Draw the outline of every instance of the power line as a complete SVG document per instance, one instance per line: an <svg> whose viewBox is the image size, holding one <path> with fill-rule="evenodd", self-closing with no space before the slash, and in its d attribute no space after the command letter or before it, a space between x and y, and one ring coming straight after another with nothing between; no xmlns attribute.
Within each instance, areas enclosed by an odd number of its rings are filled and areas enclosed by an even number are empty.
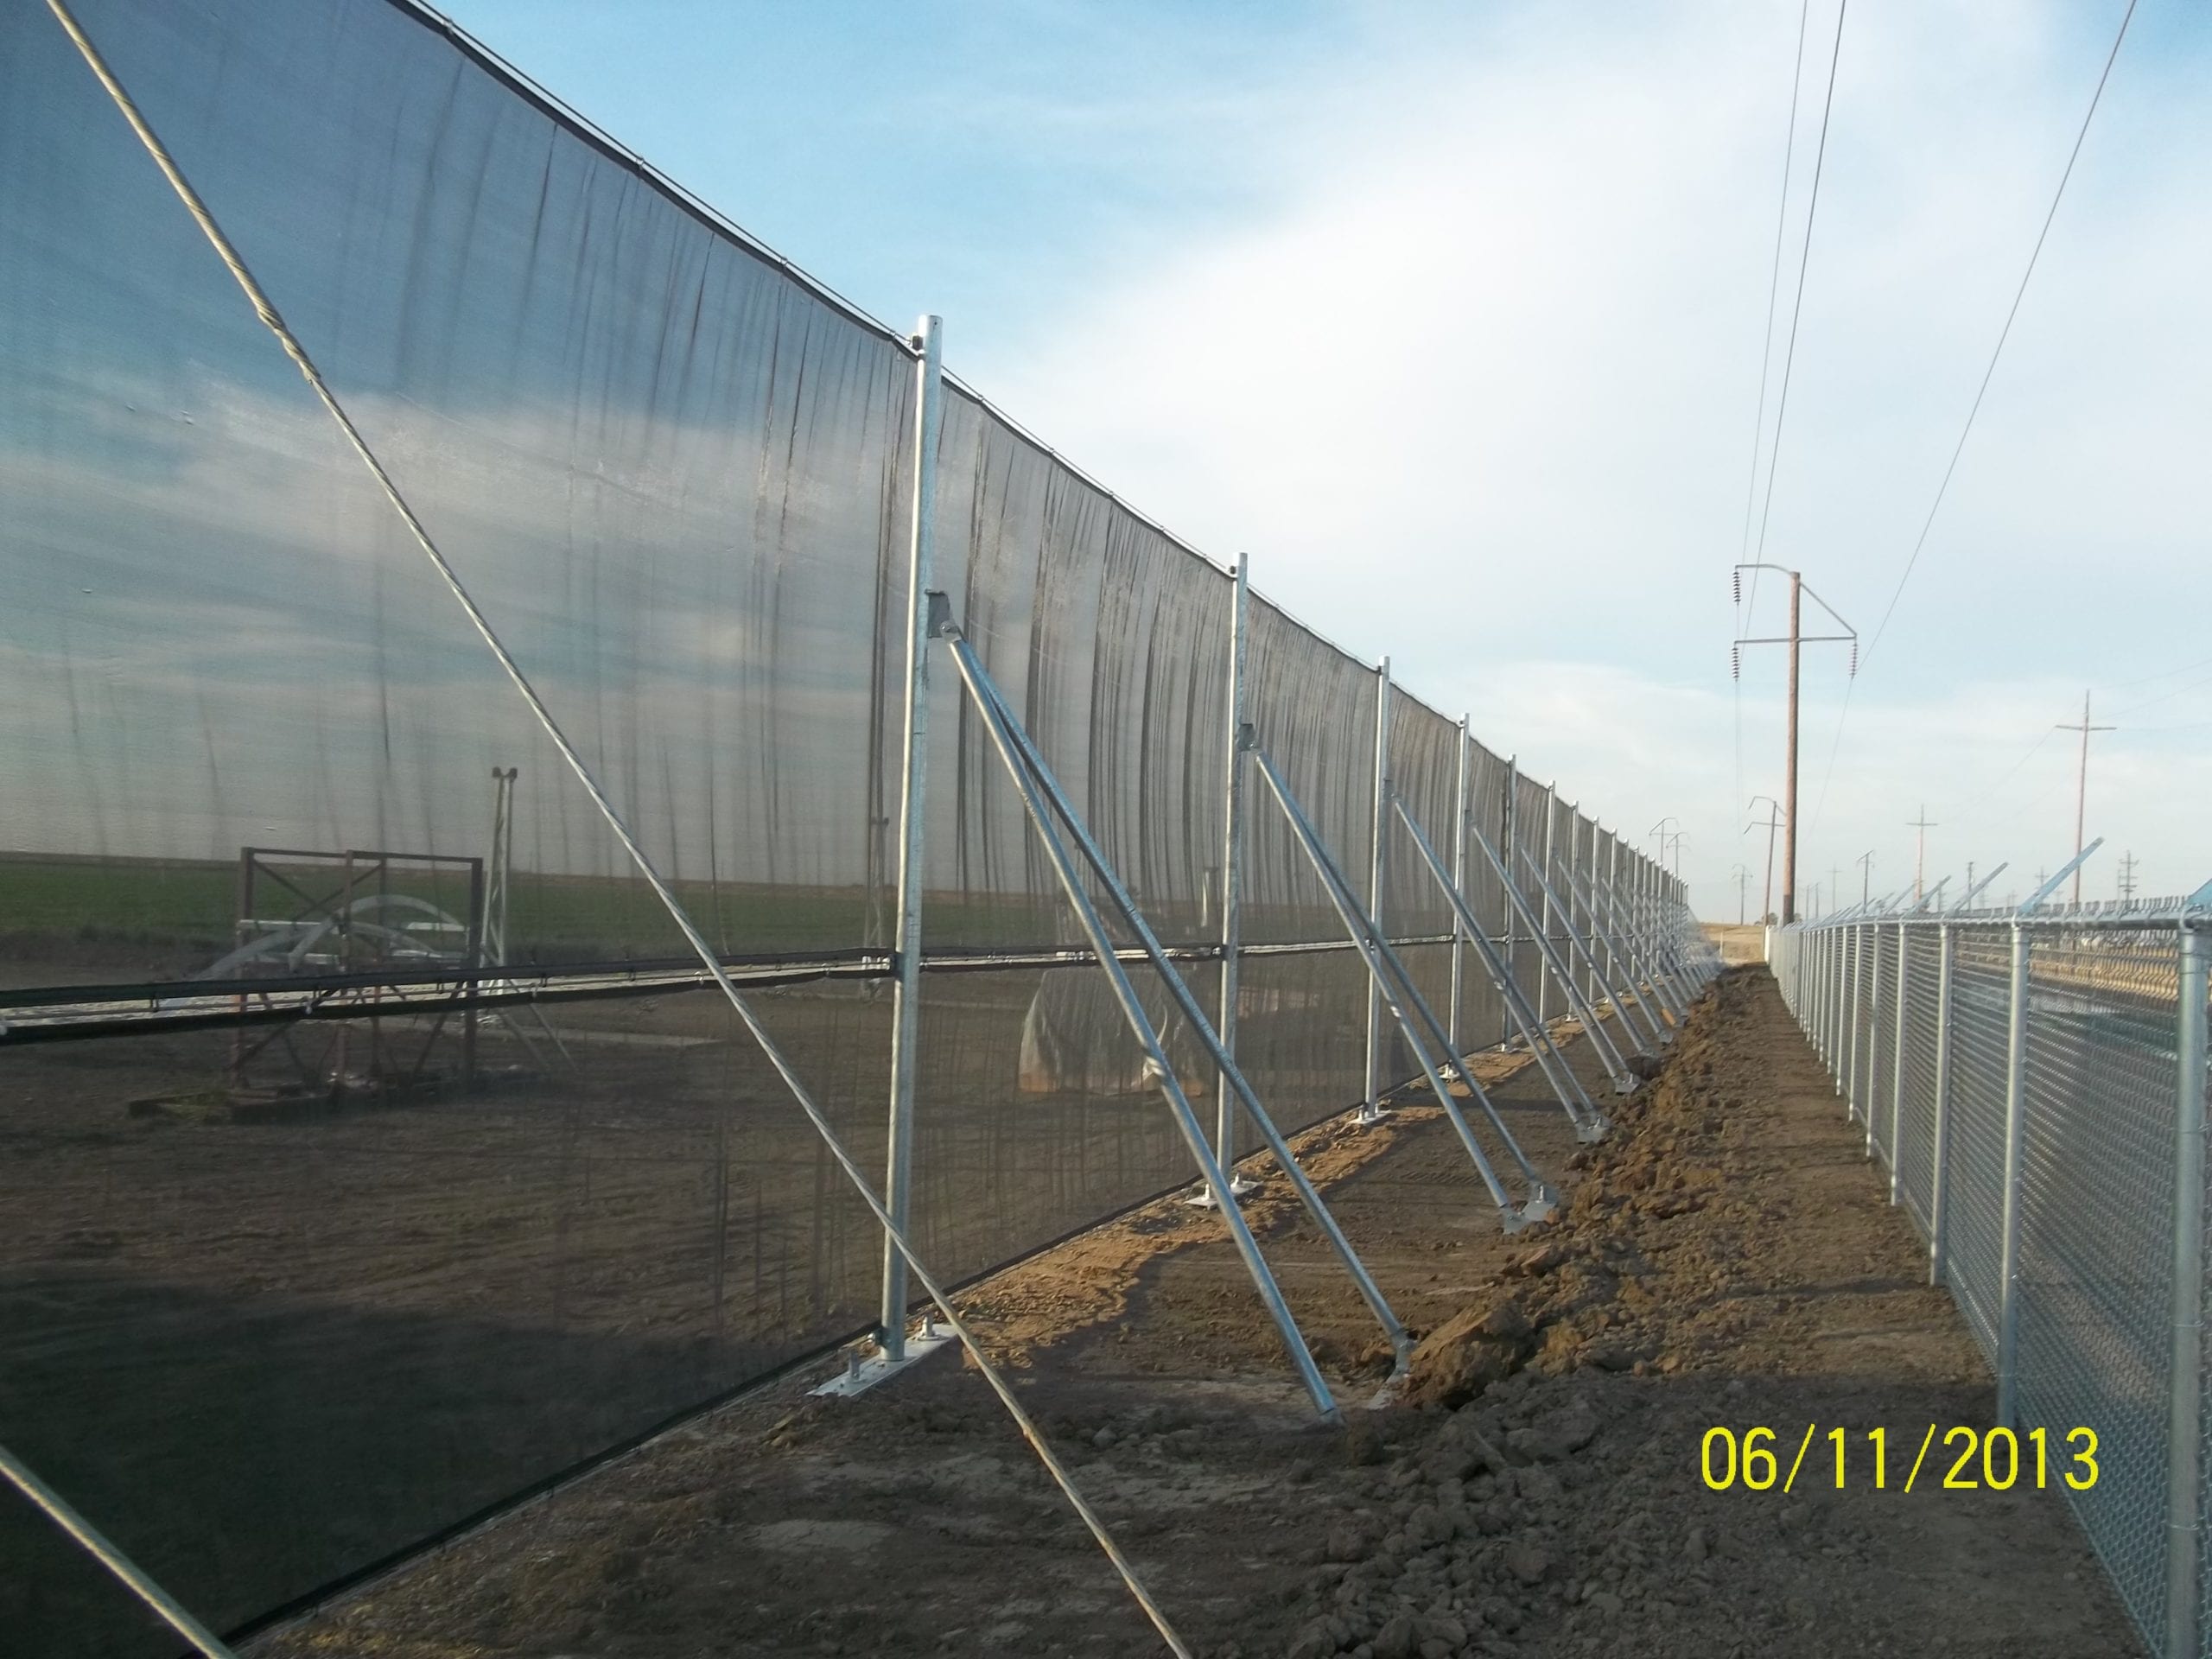
<svg viewBox="0 0 2212 1659"><path fill-rule="evenodd" d="M2044 246L2133 16L2137 0L2129 0L2027 264L1955 449L1904 571L1866 648L1869 655L1880 639L1916 566L1951 480ZM1856 681L1847 686L1811 823L1816 828L1824 804ZM1770 464L1770 494L1773 478Z"/></svg>
<svg viewBox="0 0 2212 1659"><path fill-rule="evenodd" d="M2129 1L2044 222L1958 441L1911 553L1866 649L1869 656L1878 645L1920 556L1964 448L2031 277L2135 10L2136 0Z"/></svg>
<svg viewBox="0 0 2212 1659"><path fill-rule="evenodd" d="M1782 381L1777 400L1777 423L1769 452L1766 490L1761 512L1757 558L1763 558L1787 407L1797 334L1822 171L1847 0L1839 9L1814 174Z"/></svg>
<svg viewBox="0 0 2212 1659"><path fill-rule="evenodd" d="M1800 26L1793 66L1793 80L1770 281L1769 303L1762 338L1762 367L1746 493L1746 503L1739 548L1739 559L1748 559L1753 506L1757 497L1760 454L1764 430L1764 409L1769 386L1773 325L1778 300L1780 260L1784 242L1789 184L1794 161L1794 140L1798 117L1803 50L1809 10L1809 0L1801 0ZM1741 681L1733 680L1735 766L1734 794L1740 798L1743 792L1743 726ZM1754 570L1751 595L1755 605L1758 573Z"/></svg>
<svg viewBox="0 0 2212 1659"><path fill-rule="evenodd" d="M1789 183L1794 160L1794 143L1802 87L1802 55L1808 17L1809 0L1801 0L1800 28L1793 65L1793 81L1782 181L1770 271L1769 304L1763 336L1762 369L1738 561L1749 562L1752 512L1758 493L1759 459L1764 431L1764 408L1769 388L1773 324L1778 300L1779 271L1785 232ZM1756 601L1758 574L1755 570L1751 588L1751 601Z"/></svg>

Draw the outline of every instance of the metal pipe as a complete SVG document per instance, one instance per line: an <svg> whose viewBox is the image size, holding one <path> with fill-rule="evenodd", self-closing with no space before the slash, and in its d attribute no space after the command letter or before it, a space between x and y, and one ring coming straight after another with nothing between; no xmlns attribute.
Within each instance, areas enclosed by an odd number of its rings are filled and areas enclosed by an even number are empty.
<svg viewBox="0 0 2212 1659"><path fill-rule="evenodd" d="M1463 715L1459 723L1456 752L1455 804L1452 853L1452 881L1454 891L1464 891L1465 877L1465 841L1470 807L1469 793L1471 782L1469 716ZM1463 1033L1464 956L1470 929L1455 907L1450 978L1448 1034L1452 1055L1464 1056L1466 1047Z"/></svg>
<svg viewBox="0 0 2212 1659"><path fill-rule="evenodd" d="M1238 1015L1243 849L1243 753L1246 727L1246 680L1249 634L1249 556L1241 556L1232 575L1231 609L1221 887L1222 913L1217 1031L1224 1060L1217 1079L1217 1160L1229 1173L1233 1195L1237 1185L1231 1073L1239 1071L1235 1061Z"/></svg>
<svg viewBox="0 0 2212 1659"><path fill-rule="evenodd" d="M0 1446L0 1474L35 1507L103 1566L137 1599L207 1659L237 1659L233 1652L8 1449Z"/></svg>
<svg viewBox="0 0 2212 1659"><path fill-rule="evenodd" d="M1506 887L1510 906L1531 931L1542 964L1560 983L1565 995L1584 1023L1618 1092L1626 1094L1634 1090L1635 1079L1589 1005L1580 999L1580 993L1542 930L1524 895L1518 890L1508 867L1478 830L1474 836L1475 842Z"/></svg>
<svg viewBox="0 0 2212 1659"><path fill-rule="evenodd" d="M1541 861L1535 866L1541 880L1544 882L1539 931L1548 939L1554 925L1554 906L1547 875L1554 857L1556 806L1556 781L1546 785ZM1539 976L1537 1010L1540 1022L1549 1025L1549 982ZM1523 858L1529 856L1526 849L1522 849Z"/></svg>
<svg viewBox="0 0 2212 1659"><path fill-rule="evenodd" d="M1955 970L1956 937L1955 925L1945 922L1938 926L1939 947L1936 1050L1933 1111L1929 1255L1929 1283L1939 1287L1948 1276L1948 1139L1952 1082Z"/></svg>
<svg viewBox="0 0 2212 1659"><path fill-rule="evenodd" d="M2019 1294L2019 1243L2026 1090L2028 987L2031 944L2025 926L2017 919L2012 923L2011 974L2007 1029L2007 1060L1999 1256L1999 1304L1997 1338L1996 1425L2010 1429L2017 1427Z"/></svg>
<svg viewBox="0 0 2212 1659"><path fill-rule="evenodd" d="M918 1058L928 713L928 595L932 586L938 449L942 417L941 318L925 315L918 326L912 496L910 535L896 898L898 918L893 956L891 1083L887 1126L885 1205L898 1233L910 1230L913 1103ZM883 1245L878 1337L887 1362L904 1359L910 1266L888 1230Z"/></svg>
<svg viewBox="0 0 2212 1659"><path fill-rule="evenodd" d="M1881 1009L1884 953L1881 924L1869 925L1869 942L1872 946L1868 1015L1866 1033L1866 1098L1861 1108L1866 1132L1865 1156L1871 1160L1876 1154L1878 1096L1879 1020Z"/></svg>
<svg viewBox="0 0 2212 1659"><path fill-rule="evenodd" d="M2201 1425L2202 1369L2202 1311L2204 1291L2205 1197L2208 965L2212 963L2212 937L2185 916L2179 929L2177 1100L2167 1484L2167 1547L2164 1653L2168 1659L2196 1659L2201 1573Z"/></svg>
<svg viewBox="0 0 2212 1659"><path fill-rule="evenodd" d="M1600 896L1606 920L1609 960L1617 957L1619 982L1652 1027L1655 1040L1662 1047L1672 1040L1674 1015L1660 995L1656 972L1645 960L1640 931L1618 881L1609 881ZM1617 841L1614 848L1616 866L1619 847Z"/></svg>
<svg viewBox="0 0 2212 1659"><path fill-rule="evenodd" d="M1570 892L1581 901L1592 925L1591 956L1596 985L1616 1012L1622 1028L1633 1033L1637 1029L1628 1015L1631 1008L1647 1022L1654 1045L1664 1046L1669 1029L1632 978L1624 981L1618 990L1606 972L1599 969L1595 960L1595 944L1603 942L1608 964L1617 962L1617 954L1609 929L1599 918L1594 893L1583 888L1578 879L1569 875ZM1656 1052L1656 1048L1647 1048L1641 1035L1637 1038L1639 1052Z"/></svg>
<svg viewBox="0 0 2212 1659"><path fill-rule="evenodd" d="M1861 988L1865 976L1863 925L1853 923L1850 929L1850 965L1851 982L1847 1052L1845 1068L1847 1080L1845 1086L1847 1121L1859 1115L1859 1057L1860 1047Z"/></svg>
<svg viewBox="0 0 2212 1659"><path fill-rule="evenodd" d="M1160 1038L1113 947L1111 939L1026 765L999 705L987 690L972 646L948 620L939 623L960 673L1028 814L1131 1032L1146 1055L1147 1071L1169 1107L1170 1114L1219 1210L1235 1245L1313 1402L1323 1417L1335 1419L1338 1410L1246 1220L1229 1191L1228 1174L1216 1160L1195 1112L1175 1076Z"/></svg>
<svg viewBox="0 0 2212 1659"><path fill-rule="evenodd" d="M1263 749L1255 749L1254 760L1261 776L1279 803L1369 972L1370 988L1379 994L1386 988L1378 929L1362 913L1294 795ZM1450 1120L1499 1211L1502 1227L1510 1234L1526 1224L1527 1216L1516 1213L1491 1164L1404 1012L1393 995L1385 999L1435 1096ZM1503 1136L1525 1169L1526 1163L1509 1133ZM1487 1096L1471 1085L1474 1096L1488 1109ZM1491 1110L1493 1125L1504 1131Z"/></svg>
<svg viewBox="0 0 2212 1659"><path fill-rule="evenodd" d="M1888 1152L1890 1171L1889 1199L1893 1207L1899 1202L1901 1185L1900 1124L1904 1095L1908 998L1910 988L1909 935L1904 924L1897 925L1897 962L1890 1138Z"/></svg>
<svg viewBox="0 0 2212 1659"><path fill-rule="evenodd" d="M1546 902L1571 950L1570 969L1573 957L1579 957L1587 970L1594 971L1594 959L1589 947L1571 922L1568 906L1557 900L1551 880L1541 869L1535 870L1545 896ZM1586 1016L1595 1021L1594 1001L1578 990L1571 990L1571 1000L1577 1000ZM1605 1041L1618 1057L1621 1052L1608 1032ZM1635 1033L1624 1017L1618 1027L1632 1037Z"/></svg>
<svg viewBox="0 0 2212 1659"><path fill-rule="evenodd" d="M1394 798L1394 805L1428 869L1443 889L1455 915L1475 938L1479 957L1506 1007L1508 1018L1517 1025L1572 1123L1590 1141L1603 1135L1605 1119L1584 1089L1506 971L1492 944L1484 937L1462 891L1446 881L1440 861L1430 841L1402 798Z"/></svg>
<svg viewBox="0 0 2212 1659"><path fill-rule="evenodd" d="M1220 1033L1214 1029L1137 903L1077 811L1034 741L1014 716L1000 688L969 649L969 660L976 677L992 701L1000 722L1026 765L1030 779L1049 804L1165 986L1170 998L1216 1065L1218 1074L1242 1104L1308 1212L1328 1239L1402 1358L1410 1351L1411 1339L1268 1113ZM1233 1166L1222 1165L1234 1185Z"/></svg>
<svg viewBox="0 0 2212 1659"><path fill-rule="evenodd" d="M1654 997L1677 1027L1686 1020L1689 998L1670 961L1650 891L1657 868L1637 855L1637 878L1630 888L1629 925L1644 963L1645 979Z"/></svg>
<svg viewBox="0 0 2212 1659"><path fill-rule="evenodd" d="M1500 821L1502 843L1510 849L1518 843L1518 774L1517 756L1510 757ZM1500 874L1506 909L1504 916L1503 959L1509 976L1517 977L1516 914L1510 876ZM1511 1019L1502 1013L1499 1040L1502 1047L1510 1041Z"/></svg>
<svg viewBox="0 0 2212 1659"><path fill-rule="evenodd" d="M1378 666L1369 886L1366 910L1379 934L1382 925L1385 868L1385 818L1389 773L1389 760L1391 689L1389 658L1385 657ZM1383 1062L1382 993L1379 982L1370 978L1366 1007L1366 1058L1364 1101L1359 1121L1372 1123L1382 1116Z"/></svg>

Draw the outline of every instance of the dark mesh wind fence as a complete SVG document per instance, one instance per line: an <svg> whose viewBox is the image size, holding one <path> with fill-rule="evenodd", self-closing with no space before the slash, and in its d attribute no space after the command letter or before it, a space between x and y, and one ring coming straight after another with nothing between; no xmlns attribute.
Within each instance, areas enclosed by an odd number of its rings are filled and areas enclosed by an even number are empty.
<svg viewBox="0 0 2212 1659"><path fill-rule="evenodd" d="M870 1323L882 1240L545 734L43 7L0 9L0 1437L218 1627L263 1615ZM882 1166L914 398L912 353L415 9L387 0L232 0L216 13L144 0L78 0L80 18L708 939L756 989L763 1015L866 1168ZM1226 768L1230 580L955 387L939 443L936 584L1207 1008L1216 1007ZM933 664L913 1227L932 1268L957 1281L1191 1178L1190 1160L1095 969L1046 963L1078 938L1014 792L944 655ZM1277 1123L1304 1128L1357 1099L1364 1066L1365 974L1343 942L1339 918L1257 777L1249 779L1239 1053ZM1257 598L1251 604L1248 716L1356 893L1367 893L1376 674ZM0 1583L0 1626L40 1651L167 1652L69 1554ZM1400 696L1389 757L1396 786L1449 861L1462 747L1455 724ZM1383 914L1440 1020L1451 1019L1451 908L1394 826ZM1209 1128L1217 1090L1199 1045L1145 968L1135 975ZM1503 851L1507 767L1469 741L1466 818ZM1470 953L1459 1013L1471 1046L1503 1035L1501 1003ZM1484 932L1509 931L1498 880L1471 844L1468 892ZM56 1559L45 1531L0 1508L7 1560ZM1525 841L1544 791L1516 791ZM1414 1070L1392 1033L1386 1080Z"/></svg>

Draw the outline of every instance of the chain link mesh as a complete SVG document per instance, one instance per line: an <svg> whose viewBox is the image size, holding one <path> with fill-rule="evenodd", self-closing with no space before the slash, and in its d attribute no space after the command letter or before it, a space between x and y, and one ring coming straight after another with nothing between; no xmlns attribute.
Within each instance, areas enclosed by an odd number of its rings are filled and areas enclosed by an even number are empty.
<svg viewBox="0 0 2212 1659"><path fill-rule="evenodd" d="M2016 1221L2017 1425L2023 1471L2044 1459L2050 1485L2062 1489L2144 1637L2162 1646L2166 1617L2174 1315L2172 1276L2180 969L2178 927L2115 926L2088 912L2023 923L2024 1032L2018 1117L2021 1160ZM1773 960L1788 1002L1896 1169L1897 1193L1925 1236L1942 1212L1945 1279L1985 1356L1996 1363L2003 1317L2004 1190L2015 930L2011 920L1944 923L1918 918L1795 931L1778 937ZM2086 1427L2097 1434L2098 1479L2081 1491L2062 1479L2075 1465L2069 1433ZM2199 1437L2212 1435L2212 1397L2199 1401ZM2212 1594L2203 1594L2198 1630L2212 1633ZM1952 948L1947 1018L1943 966L1946 934ZM2201 1503L2199 1541L2212 1525L2212 1503ZM1946 1152L1937 1165L1938 1116L1945 1126Z"/></svg>
<svg viewBox="0 0 2212 1659"><path fill-rule="evenodd" d="M1904 1007L1904 1085L1899 1097L1896 1153L1899 1196L1925 1235L1933 1230L1935 1110L1941 1027L1939 1017L1942 940L1934 929L1906 929L1904 948L1906 997Z"/></svg>

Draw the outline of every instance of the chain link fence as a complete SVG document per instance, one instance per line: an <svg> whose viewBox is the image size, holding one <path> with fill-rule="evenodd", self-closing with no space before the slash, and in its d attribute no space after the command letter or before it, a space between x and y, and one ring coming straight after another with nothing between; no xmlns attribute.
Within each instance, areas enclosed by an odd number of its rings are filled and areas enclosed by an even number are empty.
<svg viewBox="0 0 2212 1659"><path fill-rule="evenodd" d="M2212 1655L2204 1545L2212 1513L2198 1471L2212 1416L2203 1363L2207 956L2212 949L2212 886L2189 899L1997 912L1869 907L1773 932L1769 955L1784 996L1891 1176L1891 1191L1929 1243L1930 1282L1948 1287L1997 1377L1998 1422L2025 1442L2042 1428L2050 1461L2033 1463L2037 1481L2063 1490L2145 1643L2166 1659ZM2094 1480L2071 1478L2058 1468L2082 1429L2095 1435Z"/></svg>

